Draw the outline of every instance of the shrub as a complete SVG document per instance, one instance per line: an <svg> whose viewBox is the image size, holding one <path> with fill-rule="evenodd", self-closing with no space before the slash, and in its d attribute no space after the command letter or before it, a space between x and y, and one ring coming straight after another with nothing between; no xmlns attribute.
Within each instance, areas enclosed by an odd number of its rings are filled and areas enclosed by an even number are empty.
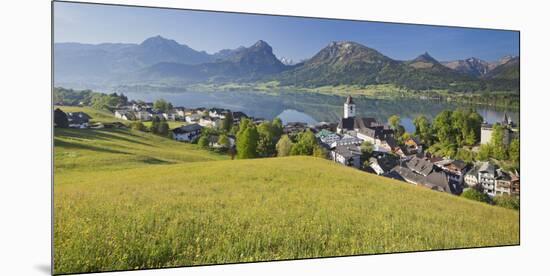
<svg viewBox="0 0 550 276"><path fill-rule="evenodd" d="M519 210L520 205L519 198L507 195L503 195L499 196L496 196L494 199L495 205L506 208L517 210Z"/></svg>
<svg viewBox="0 0 550 276"><path fill-rule="evenodd" d="M485 194L474 189L469 189L465 191L464 191L461 196L465 198L481 202L490 203L491 200L488 195Z"/></svg>

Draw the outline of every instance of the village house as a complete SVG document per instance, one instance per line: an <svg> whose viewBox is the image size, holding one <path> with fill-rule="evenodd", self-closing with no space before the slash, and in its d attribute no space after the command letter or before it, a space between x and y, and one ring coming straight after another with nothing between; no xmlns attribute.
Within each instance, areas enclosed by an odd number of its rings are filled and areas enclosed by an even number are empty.
<svg viewBox="0 0 550 276"><path fill-rule="evenodd" d="M337 162L346 166L352 166L356 168L361 168L361 149L357 146L338 146L330 152L331 159L336 162Z"/></svg>
<svg viewBox="0 0 550 276"><path fill-rule="evenodd" d="M410 137L404 141L405 149L405 154L410 155L420 153L424 152L423 151L423 145L418 138L414 137Z"/></svg>
<svg viewBox="0 0 550 276"><path fill-rule="evenodd" d="M153 116L153 115L149 110L143 109L134 112L134 117L135 115L136 120L143 121L148 121L152 120Z"/></svg>
<svg viewBox="0 0 550 276"><path fill-rule="evenodd" d="M213 118L205 116L200 118L198 124L202 126L202 127L206 127L215 128L220 126L222 121L221 119L217 118Z"/></svg>
<svg viewBox="0 0 550 276"><path fill-rule="evenodd" d="M464 177L464 181L465 185L469 188L479 189L479 185L478 178L479 169L480 165L479 164L475 164L465 175Z"/></svg>
<svg viewBox="0 0 550 276"><path fill-rule="evenodd" d="M121 109L123 110L115 110L115 112L114 114L116 118L124 120L135 120L136 118L133 111L125 109Z"/></svg>
<svg viewBox="0 0 550 276"><path fill-rule="evenodd" d="M180 119L185 118L185 108L183 107L174 107L173 112L176 113L176 114Z"/></svg>
<svg viewBox="0 0 550 276"><path fill-rule="evenodd" d="M153 103L139 102L134 102L132 105L131 109L134 111L139 111L153 108Z"/></svg>
<svg viewBox="0 0 550 276"><path fill-rule="evenodd" d="M426 187L430 189L453 194L457 195L461 193L462 191L461 187L450 184L447 175L442 171L435 170L435 165L427 158L421 158L416 156L407 161L401 161L401 164L393 168L392 172L405 180L406 182L420 186Z"/></svg>
<svg viewBox="0 0 550 276"><path fill-rule="evenodd" d="M492 197L496 195L496 191L495 187L496 181L497 176L498 178L496 166L488 162L483 162L478 171L478 182L483 193L484 193Z"/></svg>
<svg viewBox="0 0 550 276"><path fill-rule="evenodd" d="M230 111L226 109L216 108L210 108L209 111L209 117L214 118L224 119L225 117Z"/></svg>
<svg viewBox="0 0 550 276"><path fill-rule="evenodd" d="M330 144L330 148L334 148L342 146L356 146L361 145L363 141L360 139L356 137L346 134L340 139L335 141Z"/></svg>
<svg viewBox="0 0 550 276"><path fill-rule="evenodd" d="M464 181L468 187L475 188L492 197L499 195L507 195L518 196L520 187L519 178L518 174L506 172L489 162L482 162L474 165L474 166L466 175Z"/></svg>
<svg viewBox="0 0 550 276"><path fill-rule="evenodd" d="M296 122L290 122L283 126L283 133L285 134L294 135L305 131L310 128L308 126L306 123Z"/></svg>
<svg viewBox="0 0 550 276"><path fill-rule="evenodd" d="M176 121L180 118L177 112L173 111L170 111L162 113L162 117L167 120L172 121Z"/></svg>
<svg viewBox="0 0 550 276"><path fill-rule="evenodd" d="M495 195L519 195L519 178L517 178L513 179L512 174L502 171L500 171L500 174L495 183ZM517 194L513 186L514 186L518 185L517 190L518 190Z"/></svg>
<svg viewBox="0 0 550 276"><path fill-rule="evenodd" d="M218 135L211 135L208 137L209 145L212 148L221 148L224 146L218 143L219 137ZM229 144L229 148L234 147L235 145L235 137L233 136L227 136Z"/></svg>
<svg viewBox="0 0 550 276"><path fill-rule="evenodd" d="M336 142L341 140L341 136L326 129L322 129L315 134L316 137L320 142L328 147L335 142Z"/></svg>
<svg viewBox="0 0 550 276"><path fill-rule="evenodd" d="M67 115L68 125L71 128L87 128L89 124L89 120L92 118L89 115L83 112L67 112L66 115Z"/></svg>
<svg viewBox="0 0 550 276"><path fill-rule="evenodd" d="M377 155L369 158L368 162L369 166L376 174L381 175L385 175L389 174L394 167L398 165L399 161L397 158L391 155L387 154L379 154Z"/></svg>
<svg viewBox="0 0 550 276"><path fill-rule="evenodd" d="M203 127L197 124L189 124L191 125L187 125L176 128L172 130L173 136L174 139L178 141L191 142L192 142L197 139L200 135Z"/></svg>
<svg viewBox="0 0 550 276"><path fill-rule="evenodd" d="M466 163L460 160L443 159L444 160L433 163L446 174L449 180L452 185L461 186L463 185L464 175L468 172L468 167Z"/></svg>
<svg viewBox="0 0 550 276"><path fill-rule="evenodd" d="M202 117L203 116L197 113L188 113L185 117L185 121L188 123L198 123Z"/></svg>

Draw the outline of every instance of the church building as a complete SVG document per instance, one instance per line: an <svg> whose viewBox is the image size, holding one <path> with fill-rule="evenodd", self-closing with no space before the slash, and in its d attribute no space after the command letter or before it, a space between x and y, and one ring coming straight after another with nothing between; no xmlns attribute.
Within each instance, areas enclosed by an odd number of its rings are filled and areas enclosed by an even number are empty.
<svg viewBox="0 0 550 276"><path fill-rule="evenodd" d="M337 126L337 132L341 134L349 133L364 141L369 141L375 144L379 144L381 140L385 140L389 137L393 137L393 131L383 124L377 122L375 118L358 117L356 113L357 109L352 97L348 96L344 104L344 116L340 120Z"/></svg>

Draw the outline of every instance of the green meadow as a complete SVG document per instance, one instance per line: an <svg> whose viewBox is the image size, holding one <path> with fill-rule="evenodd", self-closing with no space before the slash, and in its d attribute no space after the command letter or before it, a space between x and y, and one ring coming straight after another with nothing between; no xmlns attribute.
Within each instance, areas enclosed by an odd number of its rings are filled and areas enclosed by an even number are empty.
<svg viewBox="0 0 550 276"><path fill-rule="evenodd" d="M199 149L196 145L181 143L147 133L125 129L55 129L54 220L54 270L55 274L241 262L364 254L519 244L519 215L517 211L501 208L422 188L339 165L327 160L311 157L297 157L231 160L226 156Z"/></svg>

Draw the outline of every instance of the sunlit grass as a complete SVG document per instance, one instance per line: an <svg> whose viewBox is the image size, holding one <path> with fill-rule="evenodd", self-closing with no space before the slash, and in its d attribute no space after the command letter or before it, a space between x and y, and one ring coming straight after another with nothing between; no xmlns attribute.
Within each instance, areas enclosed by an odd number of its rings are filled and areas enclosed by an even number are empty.
<svg viewBox="0 0 550 276"><path fill-rule="evenodd" d="M130 269L332 256L519 244L519 212L476 202L370 174L325 160L311 157L300 157L236 160L201 149L196 145L182 143L148 133L123 129L55 129L54 222L54 273L67 273Z"/></svg>

